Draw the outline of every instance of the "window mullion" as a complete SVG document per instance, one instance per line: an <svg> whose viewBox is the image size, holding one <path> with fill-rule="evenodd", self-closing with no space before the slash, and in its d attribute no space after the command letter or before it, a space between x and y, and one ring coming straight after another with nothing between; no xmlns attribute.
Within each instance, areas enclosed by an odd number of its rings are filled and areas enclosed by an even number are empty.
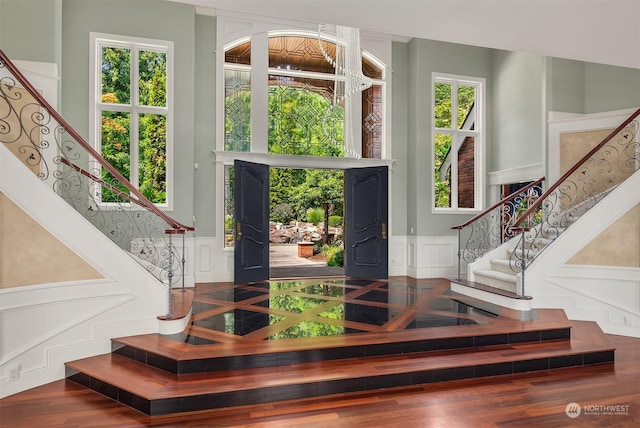
<svg viewBox="0 0 640 428"><path fill-rule="evenodd" d="M139 104L139 49L132 47L132 56L130 68L130 83L131 92L130 97L132 106L131 110L130 149L130 181L137 189L140 185L139 180L139 115L140 113L138 108Z"/></svg>
<svg viewBox="0 0 640 428"><path fill-rule="evenodd" d="M251 53L251 132L250 152L268 153L268 66L269 62L268 53L268 33L255 34L252 38Z"/></svg>

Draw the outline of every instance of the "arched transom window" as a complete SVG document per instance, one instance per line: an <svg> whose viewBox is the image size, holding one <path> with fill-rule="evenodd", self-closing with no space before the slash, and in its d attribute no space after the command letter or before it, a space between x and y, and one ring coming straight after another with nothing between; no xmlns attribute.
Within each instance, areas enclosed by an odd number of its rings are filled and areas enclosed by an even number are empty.
<svg viewBox="0 0 640 428"><path fill-rule="evenodd" d="M265 148L256 148L256 140L267 138L266 152L270 154L336 157L344 157L345 138L353 138L348 143L352 144L363 158L381 159L384 135L383 103L385 90L384 64L364 52L362 60L363 73L373 81L373 85L364 91L337 103L333 101L337 79L334 68L324 57L317 33L281 32L268 33L267 43L256 43L250 38L235 41L225 46L224 63L224 112L224 150L239 152L265 152ZM322 48L330 55L335 49L335 41L322 40ZM353 135L345 135L345 120L351 120ZM256 124L263 124L262 137L257 136ZM261 64L251 63L261 58Z"/></svg>

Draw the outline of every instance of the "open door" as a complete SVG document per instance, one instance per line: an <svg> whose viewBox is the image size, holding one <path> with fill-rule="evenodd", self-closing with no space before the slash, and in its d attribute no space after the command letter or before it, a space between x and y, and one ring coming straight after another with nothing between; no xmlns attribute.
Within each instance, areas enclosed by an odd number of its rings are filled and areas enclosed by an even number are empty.
<svg viewBox="0 0 640 428"><path fill-rule="evenodd" d="M384 279L388 278L388 242L387 235L388 213L388 168L384 167L356 168L345 170L345 276L350 277Z"/></svg>
<svg viewBox="0 0 640 428"><path fill-rule="evenodd" d="M236 160L234 164L234 210L235 222L234 269L234 284L243 284L268 280L269 274L269 166L265 165Z"/></svg>

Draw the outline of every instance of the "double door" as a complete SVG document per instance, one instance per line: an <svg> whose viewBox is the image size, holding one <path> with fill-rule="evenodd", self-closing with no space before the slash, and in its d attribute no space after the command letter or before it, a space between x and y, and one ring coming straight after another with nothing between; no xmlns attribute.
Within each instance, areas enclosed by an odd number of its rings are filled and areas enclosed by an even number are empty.
<svg viewBox="0 0 640 428"><path fill-rule="evenodd" d="M388 167L372 167L370 168L355 168L345 170L345 228L344 232L345 244L345 275L349 277L372 278L383 279L388 277ZM269 280L269 165L236 160L234 164L235 171L234 190L235 241L234 250L234 284L242 284Z"/></svg>

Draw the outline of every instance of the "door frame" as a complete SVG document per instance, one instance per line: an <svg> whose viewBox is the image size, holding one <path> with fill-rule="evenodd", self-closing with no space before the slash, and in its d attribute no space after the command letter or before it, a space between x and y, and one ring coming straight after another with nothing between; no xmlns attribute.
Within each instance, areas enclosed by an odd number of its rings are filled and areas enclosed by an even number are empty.
<svg viewBox="0 0 640 428"><path fill-rule="evenodd" d="M235 160L242 160L255 163L262 163L270 167L310 169L342 169L387 166L389 171L388 178L388 206L391 207L392 195L392 175L394 161L390 159L365 159L343 158L331 158L290 155L280 155L264 153L254 153L248 152L244 153L220 151L213 151L217 168L216 173L216 223L215 228L217 236L221 236L222 251L233 258L233 248L224 248L224 205L225 201L224 174L224 168L228 165L233 165ZM393 211L388 209L388 238L393 236L392 222ZM233 262L231 259L231 267Z"/></svg>

